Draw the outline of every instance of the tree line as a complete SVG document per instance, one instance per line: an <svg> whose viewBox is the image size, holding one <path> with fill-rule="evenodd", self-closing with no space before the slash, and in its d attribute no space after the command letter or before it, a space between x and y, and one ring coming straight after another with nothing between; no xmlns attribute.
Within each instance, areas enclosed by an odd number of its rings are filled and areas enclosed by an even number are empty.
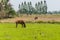
<svg viewBox="0 0 60 40"><path fill-rule="evenodd" d="M19 3L19 8L18 12L21 14L31 14L35 13L36 14L46 14L47 12L47 4L45 0L44 1L43 3L43 1L36 3L35 2L35 7L32 6L32 2L30 1L31 2L27 2L25 1L20 4Z"/></svg>

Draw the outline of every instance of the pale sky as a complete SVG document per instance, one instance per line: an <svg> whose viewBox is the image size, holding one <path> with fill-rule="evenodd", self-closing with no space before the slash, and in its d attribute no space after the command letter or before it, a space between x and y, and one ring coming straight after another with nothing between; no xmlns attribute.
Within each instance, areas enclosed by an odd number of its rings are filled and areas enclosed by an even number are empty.
<svg viewBox="0 0 60 40"><path fill-rule="evenodd" d="M48 8L48 11L60 11L60 0L46 0ZM35 3L39 1L40 2L41 1L45 1L43 0L10 0L10 2L15 10L17 11L18 9L18 5L25 1L28 2L30 2L31 1L34 6L35 4Z"/></svg>

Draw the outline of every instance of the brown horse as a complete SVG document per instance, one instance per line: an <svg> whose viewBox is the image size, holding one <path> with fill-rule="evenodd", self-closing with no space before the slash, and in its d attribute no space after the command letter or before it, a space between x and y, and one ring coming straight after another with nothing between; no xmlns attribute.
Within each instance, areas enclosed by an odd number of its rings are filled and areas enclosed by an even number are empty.
<svg viewBox="0 0 60 40"><path fill-rule="evenodd" d="M37 20L38 18L39 17L35 17L34 20Z"/></svg>
<svg viewBox="0 0 60 40"><path fill-rule="evenodd" d="M17 20L16 23L16 29L18 25L19 24L23 25L21 26L25 28L26 26L24 21L22 20Z"/></svg>

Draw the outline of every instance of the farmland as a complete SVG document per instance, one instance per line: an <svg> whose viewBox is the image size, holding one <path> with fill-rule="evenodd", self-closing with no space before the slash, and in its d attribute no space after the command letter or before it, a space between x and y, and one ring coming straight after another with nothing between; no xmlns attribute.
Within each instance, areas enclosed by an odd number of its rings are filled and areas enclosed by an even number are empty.
<svg viewBox="0 0 60 40"><path fill-rule="evenodd" d="M47 24L43 23L38 24L40 23L26 23L27 27L26 28L22 28L22 27L19 23L18 28L15 27L15 23L0 23L0 40L60 40L60 24L51 24L45 23Z"/></svg>
<svg viewBox="0 0 60 40"><path fill-rule="evenodd" d="M29 14L27 18L27 15L24 15L20 17L11 18L5 19L1 19L0 22L0 40L60 40L60 23L59 24L55 23L54 24L48 23L33 23L35 22L31 23L27 23L26 21L31 21L29 22L34 21L53 21L51 20L56 21L60 22L60 16L60 15L30 15ZM16 27L15 21L17 20L24 20L26 23L26 28L22 28L22 26L23 25L19 24L17 29ZM34 17L37 16L39 18L36 20L34 20Z"/></svg>

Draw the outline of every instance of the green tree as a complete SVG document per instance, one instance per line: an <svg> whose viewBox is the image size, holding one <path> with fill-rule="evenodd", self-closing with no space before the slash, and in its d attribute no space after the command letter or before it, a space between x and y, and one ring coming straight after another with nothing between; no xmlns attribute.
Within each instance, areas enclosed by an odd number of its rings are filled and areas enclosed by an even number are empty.
<svg viewBox="0 0 60 40"><path fill-rule="evenodd" d="M47 4L45 0L44 1L43 12L45 15L47 12Z"/></svg>
<svg viewBox="0 0 60 40"><path fill-rule="evenodd" d="M32 8L32 2L30 0L29 5L29 10L30 16L33 12L33 8L32 10L33 6Z"/></svg>
<svg viewBox="0 0 60 40"><path fill-rule="evenodd" d="M9 16L7 17L12 16L16 14L14 9L13 9L11 4L7 2L9 2L9 0L7 0L5 3L5 8L6 16Z"/></svg>
<svg viewBox="0 0 60 40"><path fill-rule="evenodd" d="M41 0L41 9L40 7L41 11L40 9L42 15L43 13L43 2Z"/></svg>
<svg viewBox="0 0 60 40"><path fill-rule="evenodd" d="M38 9L38 4L36 2L35 7L35 11L36 9L35 13L37 13Z"/></svg>
<svg viewBox="0 0 60 40"><path fill-rule="evenodd" d="M38 4L38 9L37 11L40 15L41 9L41 5L39 1Z"/></svg>

